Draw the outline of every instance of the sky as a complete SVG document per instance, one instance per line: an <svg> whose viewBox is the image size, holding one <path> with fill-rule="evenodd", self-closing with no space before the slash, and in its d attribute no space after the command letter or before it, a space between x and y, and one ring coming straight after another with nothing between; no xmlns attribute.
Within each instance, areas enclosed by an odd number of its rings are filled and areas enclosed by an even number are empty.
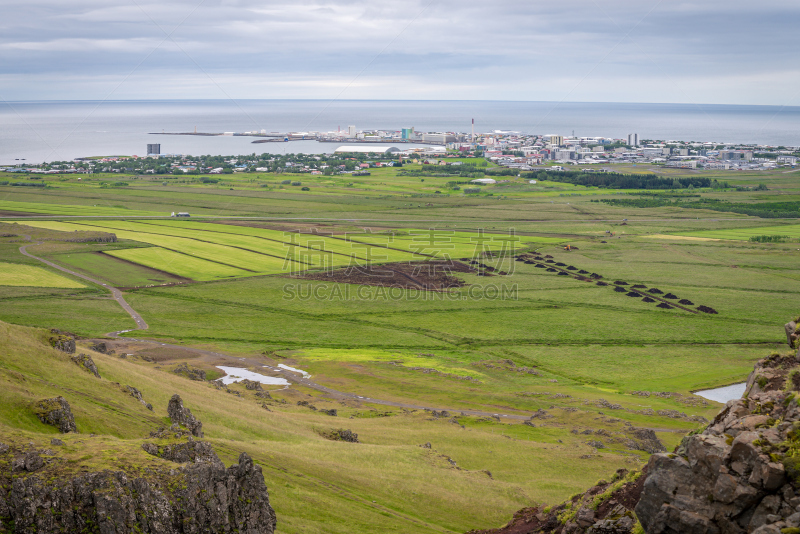
<svg viewBox="0 0 800 534"><path fill-rule="evenodd" d="M800 64L795 60L800 46L800 3L796 0L711 0L688 2L672 0L515 0L474 1L470 0L295 0L291 2L266 0L0 0L0 99L7 101L44 100L232 99L357 99L708 103L800 106Z"/></svg>

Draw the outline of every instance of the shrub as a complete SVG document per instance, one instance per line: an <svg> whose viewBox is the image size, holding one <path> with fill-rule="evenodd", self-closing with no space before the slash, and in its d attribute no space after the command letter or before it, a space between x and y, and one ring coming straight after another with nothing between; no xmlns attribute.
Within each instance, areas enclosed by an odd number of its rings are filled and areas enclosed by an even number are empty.
<svg viewBox="0 0 800 534"><path fill-rule="evenodd" d="M800 481L800 458L792 456L788 456L783 459L783 464L787 474L790 479L796 484Z"/></svg>
<svg viewBox="0 0 800 534"><path fill-rule="evenodd" d="M790 237L786 235L760 235L758 236L751 236L749 239L750 242L767 243L782 243L787 241Z"/></svg>
<svg viewBox="0 0 800 534"><path fill-rule="evenodd" d="M300 186L303 184L299 181L292 181L291 184L293 186Z"/></svg>

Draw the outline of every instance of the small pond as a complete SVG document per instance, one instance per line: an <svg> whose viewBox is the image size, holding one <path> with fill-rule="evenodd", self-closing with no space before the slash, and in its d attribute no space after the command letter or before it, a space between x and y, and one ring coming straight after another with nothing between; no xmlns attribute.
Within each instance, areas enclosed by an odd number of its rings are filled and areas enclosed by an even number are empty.
<svg viewBox="0 0 800 534"><path fill-rule="evenodd" d="M279 368L300 374L306 379L310 378L311 376L310 374L306 372L299 369L294 368L284 364L278 364Z"/></svg>
<svg viewBox="0 0 800 534"><path fill-rule="evenodd" d="M246 379L269 385L278 385L287 386L291 384L283 378L267 376L250 371L242 368L221 366L217 366L217 368L225 372L227 376L221 378L222 382L226 385Z"/></svg>
<svg viewBox="0 0 800 534"><path fill-rule="evenodd" d="M695 391L694 394L710 400L725 404L730 400L735 400L741 398L745 391L746 384L745 382L708 390Z"/></svg>

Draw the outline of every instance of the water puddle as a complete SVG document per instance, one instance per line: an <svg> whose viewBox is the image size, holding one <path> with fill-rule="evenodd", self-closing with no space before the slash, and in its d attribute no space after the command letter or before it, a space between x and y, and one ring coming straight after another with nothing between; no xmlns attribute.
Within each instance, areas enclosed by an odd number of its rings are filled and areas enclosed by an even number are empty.
<svg viewBox="0 0 800 534"><path fill-rule="evenodd" d="M696 391L694 394L710 400L725 404L730 400L737 400L744 394L746 387L746 382L736 384L708 390Z"/></svg>
<svg viewBox="0 0 800 534"><path fill-rule="evenodd" d="M310 374L304 371L282 364L278 364L278 367L282 369L294 372L302 375L304 379L308 379L312 376Z"/></svg>
<svg viewBox="0 0 800 534"><path fill-rule="evenodd" d="M226 385L246 379L268 385L276 385L287 386L291 384L284 378L267 376L260 374L242 368L219 366L215 366L219 369L225 372L227 376L221 378L222 382Z"/></svg>

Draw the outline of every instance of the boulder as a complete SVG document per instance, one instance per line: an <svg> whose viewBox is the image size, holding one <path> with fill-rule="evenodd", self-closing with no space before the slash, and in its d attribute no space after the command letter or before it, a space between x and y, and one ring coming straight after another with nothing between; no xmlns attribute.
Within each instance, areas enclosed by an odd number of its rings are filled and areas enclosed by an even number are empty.
<svg viewBox="0 0 800 534"><path fill-rule="evenodd" d="M154 456L178 463L204 463L202 462L223 464L216 454L213 448L209 443L200 441L188 441L190 442L161 446L146 441L142 446L143 450Z"/></svg>
<svg viewBox="0 0 800 534"><path fill-rule="evenodd" d="M650 453L665 452L666 448L652 429L638 428L631 428L627 430L631 433L632 440L635 445L632 449L644 451Z"/></svg>
<svg viewBox="0 0 800 534"><path fill-rule="evenodd" d="M75 353L76 346L74 337L61 332L61 331L54 329L50 332L56 335L49 337L49 342L52 347L60 351L71 354Z"/></svg>
<svg viewBox="0 0 800 534"><path fill-rule="evenodd" d="M98 378L101 378L97 367L93 360L89 355L81 353L82 354L71 356L71 360L76 364L80 366Z"/></svg>
<svg viewBox="0 0 800 534"><path fill-rule="evenodd" d="M99 341L101 342L96 342L90 345L90 350L104 354L108 354L114 351L109 351L107 344L105 342Z"/></svg>
<svg viewBox="0 0 800 534"><path fill-rule="evenodd" d="M186 377L192 380L199 381L206 381L206 373L203 369L190 368L186 363L182 363L176 367L173 371L175 373Z"/></svg>
<svg viewBox="0 0 800 534"><path fill-rule="evenodd" d="M198 419L196 419L189 409L184 407L181 397L177 394L173 395L168 404L168 414L172 423L184 426L190 431L193 436L198 437L203 437L202 424Z"/></svg>
<svg viewBox="0 0 800 534"><path fill-rule="evenodd" d="M40 400L35 404L34 409L36 416L44 423L57 427L61 433L77 432L77 428L74 419L70 406L64 397L59 396L54 398Z"/></svg>
<svg viewBox="0 0 800 534"><path fill-rule="evenodd" d="M34 451L30 451L25 454L24 459L24 469L29 472L33 472L36 471L44 466L44 461L41 457L38 452Z"/></svg>
<svg viewBox="0 0 800 534"><path fill-rule="evenodd" d="M245 389L250 390L259 391L263 391L262 383L254 381L248 379L244 379L239 381L239 383L245 386Z"/></svg>
<svg viewBox="0 0 800 534"><path fill-rule="evenodd" d="M797 346L798 335L797 330L798 325L796 321L792 321L784 325L785 331L787 338L787 342L790 348L796 348Z"/></svg>
<svg viewBox="0 0 800 534"><path fill-rule="evenodd" d="M340 429L327 432L322 432L322 436L329 440L336 441L341 441L353 443L359 443L358 435L350 430Z"/></svg>

